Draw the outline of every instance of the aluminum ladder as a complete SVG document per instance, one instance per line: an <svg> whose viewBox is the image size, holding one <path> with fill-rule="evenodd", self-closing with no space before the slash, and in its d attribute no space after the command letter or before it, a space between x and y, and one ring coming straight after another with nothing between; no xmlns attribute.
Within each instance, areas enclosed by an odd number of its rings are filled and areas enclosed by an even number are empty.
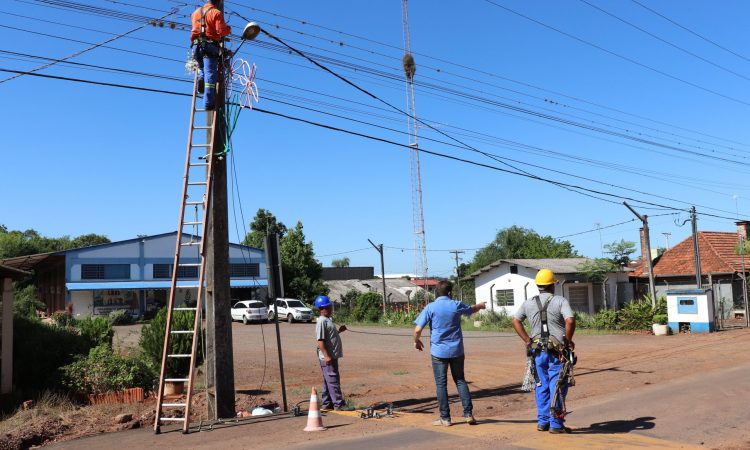
<svg viewBox="0 0 750 450"><path fill-rule="evenodd" d="M182 423L184 433L188 433L196 357L200 336L202 307L204 292L206 257L204 239L210 205L210 195L212 183L212 166L215 155L213 145L217 111L196 108L197 99L201 97L197 94L198 74L195 74L183 185L174 260L171 277L163 350L159 380L154 428L155 433L159 434L162 425L175 422ZM181 269L198 266L198 281L196 286L179 286L198 289L195 307L175 307L175 294ZM188 383L185 402L164 402L165 382ZM167 364L172 359L189 359L189 373L172 378L167 378ZM174 311L190 311L194 313L193 329L173 329ZM174 337L188 335L192 336L191 353L182 353L171 349ZM183 257L182 252L183 247L197 247L200 263L184 261L190 257ZM206 143L196 143L196 131L206 131ZM182 415L164 417L166 412L170 412L182 410ZM204 117L206 125L195 125L196 117ZM192 229L188 239L182 240L188 226ZM222 94L221 87L217 85L217 96ZM193 217L186 217L192 210Z"/></svg>

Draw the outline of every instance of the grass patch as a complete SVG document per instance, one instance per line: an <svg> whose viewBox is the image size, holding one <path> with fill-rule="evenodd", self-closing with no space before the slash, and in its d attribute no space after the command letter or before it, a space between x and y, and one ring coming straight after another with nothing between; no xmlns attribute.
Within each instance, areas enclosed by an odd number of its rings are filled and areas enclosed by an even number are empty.
<svg viewBox="0 0 750 450"><path fill-rule="evenodd" d="M392 372L393 375L398 376L405 375L409 373L408 370L402 369L397 369Z"/></svg>

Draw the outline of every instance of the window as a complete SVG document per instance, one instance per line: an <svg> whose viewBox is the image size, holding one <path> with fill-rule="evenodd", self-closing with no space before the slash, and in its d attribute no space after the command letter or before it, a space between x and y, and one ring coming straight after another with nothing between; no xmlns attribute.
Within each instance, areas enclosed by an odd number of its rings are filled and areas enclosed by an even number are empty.
<svg viewBox="0 0 750 450"><path fill-rule="evenodd" d="M230 264L230 278L255 277L259 276L259 263L251 263L249 264Z"/></svg>
<svg viewBox="0 0 750 450"><path fill-rule="evenodd" d="M514 306L514 290L510 289L505 290L496 290L495 295L496 304L500 306Z"/></svg>
<svg viewBox="0 0 750 450"><path fill-rule="evenodd" d="M130 279L131 276L130 271L130 264L82 264L81 273L81 279Z"/></svg>
<svg viewBox="0 0 750 450"><path fill-rule="evenodd" d="M153 269L153 279L171 279L173 264L154 264ZM179 266L177 273L178 279L193 278L198 278L199 274L199 267L195 266Z"/></svg>
<svg viewBox="0 0 750 450"><path fill-rule="evenodd" d="M510 273L513 274L517 274L518 272L518 266L516 265L511 265L510 268Z"/></svg>

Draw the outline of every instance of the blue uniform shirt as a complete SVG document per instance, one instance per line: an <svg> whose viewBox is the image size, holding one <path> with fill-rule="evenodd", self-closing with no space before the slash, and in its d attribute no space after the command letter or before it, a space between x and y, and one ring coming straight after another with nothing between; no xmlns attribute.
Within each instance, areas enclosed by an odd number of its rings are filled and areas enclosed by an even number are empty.
<svg viewBox="0 0 750 450"><path fill-rule="evenodd" d="M461 315L472 315L472 307L443 295L427 305L417 318L414 323L424 329L430 323L431 333L430 339L431 345L431 355L440 358L451 358L464 355L463 340L461 326Z"/></svg>

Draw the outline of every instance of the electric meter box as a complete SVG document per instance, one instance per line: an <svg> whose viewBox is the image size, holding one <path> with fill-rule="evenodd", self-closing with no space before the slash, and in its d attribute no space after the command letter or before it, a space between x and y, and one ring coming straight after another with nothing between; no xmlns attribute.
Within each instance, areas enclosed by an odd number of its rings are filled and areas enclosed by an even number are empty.
<svg viewBox="0 0 750 450"><path fill-rule="evenodd" d="M674 334L687 330L691 332L715 332L713 294L711 289L686 289L684 290L669 290L666 292L667 302L668 326Z"/></svg>

